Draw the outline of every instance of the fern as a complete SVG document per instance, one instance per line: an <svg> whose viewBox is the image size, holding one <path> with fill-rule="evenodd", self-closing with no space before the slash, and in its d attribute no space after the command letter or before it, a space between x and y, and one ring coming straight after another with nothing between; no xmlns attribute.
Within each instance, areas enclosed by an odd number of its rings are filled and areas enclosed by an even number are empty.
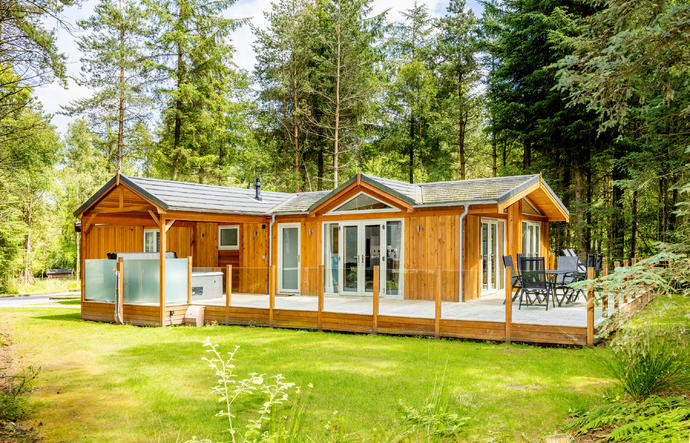
<svg viewBox="0 0 690 443"><path fill-rule="evenodd" d="M613 402L596 408L590 411L575 411L573 420L567 428L577 436L588 435L593 437L613 442L631 442L686 441L690 433L690 402L682 397L661 398L655 395L642 402L637 403Z"/></svg>

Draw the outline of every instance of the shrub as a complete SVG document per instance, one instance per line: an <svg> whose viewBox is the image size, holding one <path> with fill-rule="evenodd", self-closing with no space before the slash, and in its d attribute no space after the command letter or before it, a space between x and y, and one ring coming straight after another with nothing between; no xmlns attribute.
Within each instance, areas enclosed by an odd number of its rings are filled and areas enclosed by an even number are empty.
<svg viewBox="0 0 690 443"><path fill-rule="evenodd" d="M567 427L577 436L586 436L591 437L583 440L601 440L617 442L645 442L678 441L687 440L690 430L690 404L687 399L681 397L663 398L652 396L641 402L629 402L614 401L586 412L582 411L576 411L572 412L573 420Z"/></svg>
<svg viewBox="0 0 690 443"><path fill-rule="evenodd" d="M605 365L613 377L617 379L625 392L634 398L645 398L653 394L661 393L670 389L687 385L689 380L687 367L688 361L685 330L681 328L667 330L652 330L630 331L616 338L612 343L610 356L605 360Z"/></svg>
<svg viewBox="0 0 690 443"><path fill-rule="evenodd" d="M224 405L215 416L224 417L227 421L227 430L233 443L237 441L252 442L288 442L295 441L301 425L301 419L306 402L295 401L289 409L287 415L279 416L277 412L281 405L288 403L290 392L294 390L299 399L300 390L294 383L286 381L282 373L268 378L265 374L252 373L246 378L239 378L236 373L235 355L239 349L239 345L224 358L219 351L216 345L207 338L203 345L212 356L203 358L214 372L217 377L217 383L212 389L218 398L218 402ZM234 405L237 400L244 396L262 396L263 400L260 406L249 419L243 432L236 428ZM195 442L200 441L193 437L190 441Z"/></svg>
<svg viewBox="0 0 690 443"><path fill-rule="evenodd" d="M9 344L9 338L0 332L0 441L29 440L35 440L36 436L32 429L24 428L19 422L27 418L26 401L25 397L31 390L34 381L39 373L38 369L30 366L22 369L18 372L9 370L11 359L6 348Z"/></svg>

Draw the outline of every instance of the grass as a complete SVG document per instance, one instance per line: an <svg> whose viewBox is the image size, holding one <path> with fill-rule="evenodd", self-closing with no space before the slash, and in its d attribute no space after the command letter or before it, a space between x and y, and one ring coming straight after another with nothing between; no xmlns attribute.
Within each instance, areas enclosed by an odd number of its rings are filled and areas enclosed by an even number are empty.
<svg viewBox="0 0 690 443"><path fill-rule="evenodd" d="M207 336L225 352L241 346L236 358L240 377L252 372L282 375L303 387L312 382L314 386L303 420L304 440L323 441L389 441L402 433L405 425L404 407L423 408L438 379L443 378L448 396L447 409L468 420L463 439L503 441L535 440L556 432L567 418L569 408L588 408L600 402L603 387L611 382L600 367L602 349L570 349L383 336L373 336L225 326L146 328L80 321L79 311L66 308L7 308L0 311L0 322L8 324L24 363L42 366L36 389L30 399L34 419L42 422L41 432L51 441L178 441L194 436L216 440L228 439L222 432L223 420L214 416L219 407L210 391L217 379L201 359L205 354L201 343ZM247 420L242 412L258 406L250 401L238 402L239 420Z"/></svg>
<svg viewBox="0 0 690 443"><path fill-rule="evenodd" d="M34 282L26 286L19 284L7 293L0 293L0 296L5 295L13 295L20 294L24 295L37 294L44 294L60 292L77 291L80 289L80 281L76 279L35 279Z"/></svg>

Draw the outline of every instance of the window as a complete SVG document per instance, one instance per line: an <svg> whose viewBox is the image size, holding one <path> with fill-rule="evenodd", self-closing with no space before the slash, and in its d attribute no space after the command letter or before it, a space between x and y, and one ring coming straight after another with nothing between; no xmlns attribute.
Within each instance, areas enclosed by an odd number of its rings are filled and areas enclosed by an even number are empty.
<svg viewBox="0 0 690 443"><path fill-rule="evenodd" d="M218 226L218 250L239 250L239 225L227 225L223 226Z"/></svg>
<svg viewBox="0 0 690 443"><path fill-rule="evenodd" d="M144 229L144 252L149 253L153 253L160 252L160 231L157 229Z"/></svg>
<svg viewBox="0 0 690 443"><path fill-rule="evenodd" d="M371 212L397 210L397 209L375 198L363 193L360 193L355 196L332 211L334 213L347 213L363 211Z"/></svg>
<svg viewBox="0 0 690 443"><path fill-rule="evenodd" d="M540 222L524 221L522 223L522 231L523 255L530 257L536 257L540 256L540 234L541 226Z"/></svg>

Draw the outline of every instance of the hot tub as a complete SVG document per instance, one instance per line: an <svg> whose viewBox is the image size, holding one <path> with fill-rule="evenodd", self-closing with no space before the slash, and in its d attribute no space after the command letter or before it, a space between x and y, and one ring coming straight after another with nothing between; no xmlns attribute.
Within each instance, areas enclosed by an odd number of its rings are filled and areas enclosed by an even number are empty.
<svg viewBox="0 0 690 443"><path fill-rule="evenodd" d="M192 303L223 299L223 272L192 272Z"/></svg>

